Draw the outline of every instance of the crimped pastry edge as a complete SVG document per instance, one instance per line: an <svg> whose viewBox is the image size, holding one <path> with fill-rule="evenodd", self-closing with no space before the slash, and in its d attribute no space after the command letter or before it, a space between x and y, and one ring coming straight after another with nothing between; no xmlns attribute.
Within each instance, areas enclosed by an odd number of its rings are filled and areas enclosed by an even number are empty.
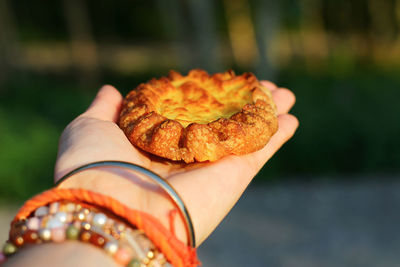
<svg viewBox="0 0 400 267"><path fill-rule="evenodd" d="M264 147L278 128L278 124L276 108L269 90L260 84L253 74L247 73L241 75L252 87L252 102L247 104L238 112L227 118L220 118L206 124L192 123L186 127L182 126L178 121L169 119L156 112L154 100L156 92L145 88L184 78L181 74L171 71L168 78L154 79L144 84L139 85L136 89L130 92L124 99L119 121L119 126L125 133L131 143L146 151L161 157L176 161L194 162L215 161L227 155L242 155L256 151ZM191 70L188 75L200 79L211 78L219 83L227 74L237 78L233 71L211 75L201 70Z"/></svg>

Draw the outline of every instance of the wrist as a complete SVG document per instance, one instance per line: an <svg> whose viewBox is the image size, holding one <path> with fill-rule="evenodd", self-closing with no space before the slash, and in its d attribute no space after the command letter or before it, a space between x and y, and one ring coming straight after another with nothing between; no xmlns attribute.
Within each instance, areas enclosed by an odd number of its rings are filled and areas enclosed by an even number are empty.
<svg viewBox="0 0 400 267"><path fill-rule="evenodd" d="M120 215L138 217L147 220L136 211L126 212L123 204L106 196L80 189L58 189L47 191L27 202L10 225L9 239L3 248L4 255L10 258L27 247L52 242L63 243L69 240L78 241L102 249L118 263L123 266L144 266L163 265L166 261L164 255L159 251L145 233L151 233L151 229L143 228L143 224L137 219L127 221ZM72 202L62 199L71 199L76 200ZM78 199L85 200L82 202Z"/></svg>
<svg viewBox="0 0 400 267"><path fill-rule="evenodd" d="M173 231L177 238L185 244L187 241L187 235L185 225L180 216L176 216L171 222L171 211L175 210L176 208L170 198L162 189L152 182L141 176L132 172L127 171L112 167L103 167L84 171L76 174L59 184L58 188L71 189L84 189L99 193L114 198L132 209L147 213L157 218L162 225L167 229Z"/></svg>
<svg viewBox="0 0 400 267"><path fill-rule="evenodd" d="M3 253L8 257L15 255L20 249L32 243L37 244L49 242L62 242L66 238L74 240L79 236L79 241L88 242L94 245L102 247L114 257L116 261L121 263L136 264L138 260L146 264L165 259L175 266L197 266L199 262L194 248L186 245L177 239L175 235L162 226L158 219L148 214L130 208L112 197L84 189L66 189L54 188L37 195L26 202L18 212L11 224L10 237L3 249ZM151 249L146 253L141 250L131 237L138 235L144 234L150 242L138 242ZM108 216L114 216L121 219L131 226L139 231L133 232L116 220L104 218ZM97 208L112 214L109 215L95 213ZM64 203L59 201L71 201L83 204ZM129 252L138 253L139 259ZM82 205L90 205L86 208Z"/></svg>

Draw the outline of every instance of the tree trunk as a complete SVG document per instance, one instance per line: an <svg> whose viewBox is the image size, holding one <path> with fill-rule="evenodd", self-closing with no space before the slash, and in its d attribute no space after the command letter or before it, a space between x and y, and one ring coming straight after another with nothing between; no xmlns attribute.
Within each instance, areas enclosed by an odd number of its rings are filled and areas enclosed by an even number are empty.
<svg viewBox="0 0 400 267"><path fill-rule="evenodd" d="M170 46L174 54L177 61L176 65L179 69L179 71L186 71L192 68L195 64L195 58L193 53L190 48L191 46L190 33L187 27L187 17L185 17L184 7L183 6L182 1L176 0L171 0L167 1L163 0L156 0L157 7L161 18L163 22L164 29L166 33L170 40ZM175 64L171 63L171 66L174 66Z"/></svg>
<svg viewBox="0 0 400 267"><path fill-rule="evenodd" d="M73 65L76 71L82 85L87 86L91 86L98 82L98 63L97 48L92 36L91 27L88 13L85 4L86 2L82 0L63 0L65 18L70 36L70 49Z"/></svg>
<svg viewBox="0 0 400 267"><path fill-rule="evenodd" d="M196 61L198 65L196 66L207 70L211 72L223 71L221 64L221 47L217 37L215 15L214 9L215 2L210 0L204 0L200 1L196 0L188 0L189 8L193 23L194 29L193 33L194 37L194 46L196 49Z"/></svg>
<svg viewBox="0 0 400 267"><path fill-rule="evenodd" d="M256 75L261 78L265 79L274 80L276 73L276 62L277 58L272 53L273 45L276 40L280 27L280 16L281 10L279 1L265 1L260 0L256 1L257 5L255 7L255 29L257 41L259 49L259 59L258 63L255 68Z"/></svg>
<svg viewBox="0 0 400 267"><path fill-rule="evenodd" d="M238 0L234 1L228 0L223 1L227 19L228 31L234 59L237 66L244 69L249 70L259 62L259 48L258 48L255 36L254 27L252 20L250 8L248 1L244 0Z"/></svg>
<svg viewBox="0 0 400 267"><path fill-rule="evenodd" d="M20 52L16 29L13 16L8 0L0 0L0 85L13 71L19 67L20 57Z"/></svg>

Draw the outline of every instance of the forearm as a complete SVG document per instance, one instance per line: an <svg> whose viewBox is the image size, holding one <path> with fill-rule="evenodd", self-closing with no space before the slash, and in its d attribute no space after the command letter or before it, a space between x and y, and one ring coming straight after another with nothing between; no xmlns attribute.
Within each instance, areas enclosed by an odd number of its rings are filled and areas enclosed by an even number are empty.
<svg viewBox="0 0 400 267"><path fill-rule="evenodd" d="M66 241L62 243L48 243L28 246L20 251L15 255L5 262L3 266L28 266L35 267L50 266L67 267L84 266L91 267L89 266L100 267L105 266L109 267L118 266L114 260L102 250L94 246L76 241Z"/></svg>

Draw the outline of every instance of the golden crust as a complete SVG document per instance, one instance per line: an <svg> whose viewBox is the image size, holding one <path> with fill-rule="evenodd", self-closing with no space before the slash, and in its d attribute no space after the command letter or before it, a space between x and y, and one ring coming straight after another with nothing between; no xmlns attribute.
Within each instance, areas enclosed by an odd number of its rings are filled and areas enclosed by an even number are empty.
<svg viewBox="0 0 400 267"><path fill-rule="evenodd" d="M147 83L140 84L137 88L129 93L124 100L118 124L127 136L131 143L150 153L169 159L177 161L183 160L187 163L193 162L214 161L229 154L241 155L253 152L264 147L272 135L277 131L278 127L276 108L268 89L261 85L253 74L247 73L237 76L231 71L210 75L202 70L192 70L186 77L172 70L167 78L153 79Z"/></svg>

